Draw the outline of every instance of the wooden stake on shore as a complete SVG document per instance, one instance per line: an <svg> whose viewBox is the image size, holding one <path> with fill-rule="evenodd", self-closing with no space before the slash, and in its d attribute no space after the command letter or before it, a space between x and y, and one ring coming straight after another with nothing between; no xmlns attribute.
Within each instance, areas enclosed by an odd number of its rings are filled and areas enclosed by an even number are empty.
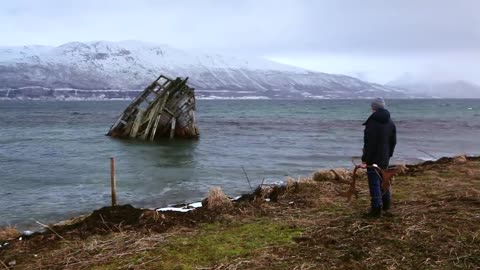
<svg viewBox="0 0 480 270"><path fill-rule="evenodd" d="M111 189L112 203L112 207L116 206L117 204L116 185L115 166L115 159L114 157L110 157L111 164Z"/></svg>

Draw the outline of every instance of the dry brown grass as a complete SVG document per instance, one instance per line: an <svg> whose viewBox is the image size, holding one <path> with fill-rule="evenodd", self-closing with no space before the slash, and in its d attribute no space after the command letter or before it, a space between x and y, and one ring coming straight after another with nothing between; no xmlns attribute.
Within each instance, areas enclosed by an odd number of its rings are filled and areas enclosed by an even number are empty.
<svg viewBox="0 0 480 270"><path fill-rule="evenodd" d="M269 197L273 190L273 187L271 186L262 186L258 187L260 188L260 193L259 191L260 198L264 199Z"/></svg>
<svg viewBox="0 0 480 270"><path fill-rule="evenodd" d="M291 177L288 177L286 181L285 188L285 192L288 193L293 191L297 191L300 186L301 185L312 184L313 182L313 180L311 178L307 177L300 177L296 179Z"/></svg>
<svg viewBox="0 0 480 270"><path fill-rule="evenodd" d="M92 237L87 240L78 241L65 241L59 242L55 248L50 247L47 249L39 248L35 250L31 250L27 248L20 248L17 250L16 263L23 269L90 269L94 266L103 264L123 258L144 253L157 248L162 245L165 241L167 234L154 234L148 235L131 231L127 232L113 233L107 236L98 236ZM128 269L130 265L125 265L123 269ZM142 263L138 263L137 267L141 267ZM7 258L7 262L11 260Z"/></svg>
<svg viewBox="0 0 480 270"><path fill-rule="evenodd" d="M335 168L337 169L323 170L319 170L313 173L311 178L316 181L347 181L351 180L352 176L351 172L343 168Z"/></svg>
<svg viewBox="0 0 480 270"><path fill-rule="evenodd" d="M315 171L312 175L312 179L316 181L331 181L335 180L335 174L333 171L329 170L317 170L319 171Z"/></svg>
<svg viewBox="0 0 480 270"><path fill-rule="evenodd" d="M21 234L16 228L12 226L7 226L9 227L0 228L0 240L7 240L15 238L20 236Z"/></svg>
<svg viewBox="0 0 480 270"><path fill-rule="evenodd" d="M457 156L453 158L453 162L457 164L459 164L466 163L467 161L467 159L465 155L459 155L461 156Z"/></svg>
<svg viewBox="0 0 480 270"><path fill-rule="evenodd" d="M396 165L395 168L397 172L397 174L401 174L399 175L407 173L408 169L409 168L405 165L407 164L398 164L400 165Z"/></svg>
<svg viewBox="0 0 480 270"><path fill-rule="evenodd" d="M233 208L233 204L229 198L225 194L221 188L217 187L212 187L210 189L206 199L204 201L207 208L211 210L225 210Z"/></svg>
<svg viewBox="0 0 480 270"><path fill-rule="evenodd" d="M480 195L480 161L469 161L459 164L452 159L448 162L415 167L414 171L398 176L394 186L394 201L393 216L387 216L380 219L361 219L361 213L367 209L369 202L368 194L364 193L350 205L343 204L331 194L331 185L336 185L335 181L322 181L308 187L310 191L303 190L309 186L300 184L279 197L278 205L272 206L272 218L290 219L292 223L308 229L298 240L298 246L269 250L253 258L242 258L221 265L216 269L452 269L477 269L480 264ZM298 209L298 204L306 200L315 200L320 203L323 197L324 203L312 204L303 204ZM359 188L366 189L366 181L359 181ZM466 175L474 176L467 179ZM264 258L277 258L273 260Z"/></svg>
<svg viewBox="0 0 480 270"><path fill-rule="evenodd" d="M286 179L286 183L282 186L276 186L269 190L272 192L266 196L270 198L278 204L272 204L262 205L263 208L268 208L275 213L275 215L281 215L285 213L291 214L284 209L285 205L295 208L308 207L306 208L327 207L336 199L334 187L341 184L335 181L316 181L309 177L300 177L296 179L290 177ZM272 208L281 208L277 211Z"/></svg>

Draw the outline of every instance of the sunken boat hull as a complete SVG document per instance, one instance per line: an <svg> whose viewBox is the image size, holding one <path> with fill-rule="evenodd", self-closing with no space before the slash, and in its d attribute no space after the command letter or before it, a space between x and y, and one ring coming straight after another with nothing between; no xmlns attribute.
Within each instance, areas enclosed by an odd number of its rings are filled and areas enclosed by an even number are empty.
<svg viewBox="0 0 480 270"><path fill-rule="evenodd" d="M181 78L171 79L165 76L161 75L151 84L136 98L128 106L112 126L106 135L119 138L129 138L153 141L162 138L197 138L199 134L195 115L196 105L194 89L187 85L188 78L183 79Z"/></svg>

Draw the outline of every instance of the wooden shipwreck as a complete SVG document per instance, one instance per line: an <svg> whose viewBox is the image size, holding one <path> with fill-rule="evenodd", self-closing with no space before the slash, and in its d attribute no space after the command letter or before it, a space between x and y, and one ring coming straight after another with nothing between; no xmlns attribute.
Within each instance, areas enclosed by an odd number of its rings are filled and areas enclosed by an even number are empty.
<svg viewBox="0 0 480 270"><path fill-rule="evenodd" d="M183 79L178 77L174 80L162 75L161 75L151 84L136 98L128 106L112 126L106 135L121 138L134 138L152 141L161 138L170 137L195 138L199 136L199 132L196 124L195 111L196 107L194 89L187 85L188 78Z"/></svg>

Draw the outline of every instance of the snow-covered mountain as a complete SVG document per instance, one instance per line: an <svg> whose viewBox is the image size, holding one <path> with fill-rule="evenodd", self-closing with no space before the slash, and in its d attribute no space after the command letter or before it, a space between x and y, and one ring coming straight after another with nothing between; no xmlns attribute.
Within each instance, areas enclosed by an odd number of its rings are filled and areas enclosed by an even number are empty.
<svg viewBox="0 0 480 270"><path fill-rule="evenodd" d="M0 98L68 98L72 99L93 98L133 98L161 73L171 77L189 77L189 84L196 89L197 97L204 98L370 98L378 96L389 98L401 98L410 97L403 90L395 87L369 83L347 76L315 72L259 58L247 58L175 49L166 45L160 45L134 41L111 42L102 41L89 43L73 42L56 47L44 46L0 47Z"/></svg>
<svg viewBox="0 0 480 270"><path fill-rule="evenodd" d="M429 78L424 78L407 73L406 73L398 78L386 84L393 87L401 87L415 94L422 94L440 98L480 98L480 86L473 83L461 80L444 80L440 78L433 79Z"/></svg>

